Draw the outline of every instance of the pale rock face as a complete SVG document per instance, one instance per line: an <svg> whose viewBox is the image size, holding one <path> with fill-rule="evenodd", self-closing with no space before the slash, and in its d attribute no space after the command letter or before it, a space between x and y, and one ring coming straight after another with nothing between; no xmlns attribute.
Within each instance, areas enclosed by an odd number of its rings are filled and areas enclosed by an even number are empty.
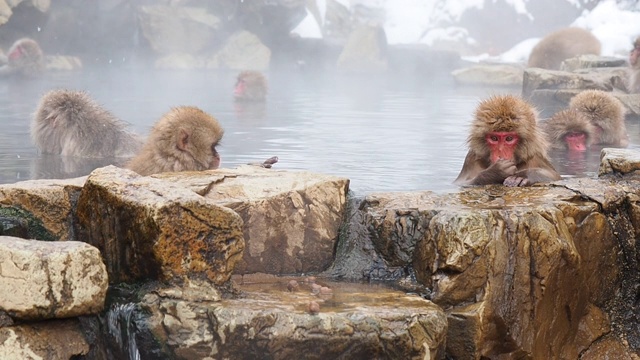
<svg viewBox="0 0 640 360"><path fill-rule="evenodd" d="M103 309L108 283L108 276L99 251L94 247L82 242L71 241L49 242L0 236L0 286L3 290L0 296L0 307L14 318L29 319L63 318L97 313Z"/></svg>

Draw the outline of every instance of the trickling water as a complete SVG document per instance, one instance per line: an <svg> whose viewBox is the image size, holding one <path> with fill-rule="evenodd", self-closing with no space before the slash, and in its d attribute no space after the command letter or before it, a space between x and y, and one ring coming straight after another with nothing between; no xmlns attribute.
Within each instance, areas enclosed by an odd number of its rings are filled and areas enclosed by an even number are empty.
<svg viewBox="0 0 640 360"><path fill-rule="evenodd" d="M478 102L490 95L507 93L520 94L520 88L471 88L457 87L447 78L442 79L386 76L341 77L323 74L269 74L270 92L266 104L234 104L231 95L234 80L233 73L170 71L146 71L123 69L48 74L44 79L31 79L20 82L6 79L0 82L0 120L4 126L0 136L0 184L35 178L55 178L85 175L93 168L114 162L110 159L98 161L38 155L29 138L29 121L42 94L50 89L62 87L87 91L114 114L130 124L137 133L145 136L154 122L172 106L193 104L216 116L226 130L221 149L223 167L233 167L244 163L261 161L273 155L281 158L275 169L303 169L351 178L351 189L360 194L376 191L455 190L452 182L458 174L467 150L465 143L470 119ZM589 154L588 163L560 160L561 172L568 175L591 176L597 171L599 149ZM639 144L639 124L628 124L632 144Z"/></svg>
<svg viewBox="0 0 640 360"><path fill-rule="evenodd" d="M133 320L133 316L137 306L133 303L127 303L125 304L114 304L107 312L106 316L108 333L114 339L122 353L128 354L128 360L141 360L140 353L137 346L135 335L137 330Z"/></svg>

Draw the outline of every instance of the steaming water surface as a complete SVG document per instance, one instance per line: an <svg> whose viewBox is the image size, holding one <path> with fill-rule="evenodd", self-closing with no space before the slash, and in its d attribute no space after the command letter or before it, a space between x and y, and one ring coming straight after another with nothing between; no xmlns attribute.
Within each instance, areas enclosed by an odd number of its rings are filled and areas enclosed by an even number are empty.
<svg viewBox="0 0 640 360"><path fill-rule="evenodd" d="M56 157L40 157L29 138L29 122L39 99L47 90L61 87L88 91L99 102L129 124L136 133L146 135L154 122L173 105L195 105L216 116L226 130L220 152L223 158L222 167L231 167L250 162L258 162L276 154L280 160L275 169L309 170L351 178L351 189L360 194L376 191L456 190L451 183L458 174L467 150L465 143L470 119L478 102L489 95L507 93L520 94L520 88L464 88L454 86L449 80L361 76L341 77L318 74L270 74L270 91L266 105L233 103L231 95L234 79L232 73L198 72L148 72L114 69L73 73L48 74L46 78L23 81L0 79L0 118L3 130L0 134L0 182L9 183L33 178L70 177L89 173L92 168L113 160L87 162ZM565 161L559 166L563 174L590 176L596 172L599 148L587 154L587 158ZM628 124L633 144L637 144L638 124Z"/></svg>

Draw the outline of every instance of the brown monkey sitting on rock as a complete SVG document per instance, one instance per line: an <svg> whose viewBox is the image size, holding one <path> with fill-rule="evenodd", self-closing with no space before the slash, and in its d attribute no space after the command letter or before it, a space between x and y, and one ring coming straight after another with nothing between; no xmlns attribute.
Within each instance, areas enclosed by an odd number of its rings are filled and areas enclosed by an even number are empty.
<svg viewBox="0 0 640 360"><path fill-rule="evenodd" d="M571 27L558 30L549 34L542 38L536 46L532 50L528 62L528 67L534 67L555 70L559 70L562 62L567 59L586 54L600 55L601 49L601 43L590 31L581 28Z"/></svg>

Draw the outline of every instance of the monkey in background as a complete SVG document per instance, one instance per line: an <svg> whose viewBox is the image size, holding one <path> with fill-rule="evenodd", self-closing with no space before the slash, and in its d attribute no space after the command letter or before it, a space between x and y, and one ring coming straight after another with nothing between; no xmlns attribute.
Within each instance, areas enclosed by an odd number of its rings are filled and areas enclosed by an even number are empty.
<svg viewBox="0 0 640 360"><path fill-rule="evenodd" d="M551 148L566 150L573 152L581 152L585 151L592 145L596 131L594 127L586 116L575 109L565 109L555 114L541 125L542 128L545 133Z"/></svg>
<svg viewBox="0 0 640 360"><path fill-rule="evenodd" d="M30 131L31 139L38 149L43 153L67 156L95 158L100 157L129 157L134 155L140 148L142 144L140 139L126 130L126 125L94 100L86 92L61 89L56 89L48 92L41 98L31 123Z"/></svg>
<svg viewBox="0 0 640 360"><path fill-rule="evenodd" d="M263 74L257 71L247 70L238 74L233 94L236 101L264 101L268 91L267 81Z"/></svg>
<svg viewBox="0 0 640 360"><path fill-rule="evenodd" d="M633 48L630 53L629 57L629 61L631 72L629 84L628 89L630 93L640 93L640 37L638 37L633 44Z"/></svg>
<svg viewBox="0 0 640 360"><path fill-rule="evenodd" d="M549 160L547 153L548 144L537 124L537 114L534 108L521 98L511 95L495 96L481 102L477 108L471 126L471 130L468 140L469 150L460 173L454 183L460 185L474 185L503 184L507 186L525 186L540 182L559 180L561 178Z"/></svg>
<svg viewBox="0 0 640 360"><path fill-rule="evenodd" d="M45 69L44 55L39 45L35 40L28 38L23 38L16 41L10 48L6 56L6 64L0 67L0 76L18 75L28 77L32 77L40 75Z"/></svg>
<svg viewBox="0 0 640 360"><path fill-rule="evenodd" d="M216 148L222 139L224 131L216 119L199 108L190 106L180 106L172 109L160 118L153 127L148 138L140 152L124 166L143 176L164 172L197 171L219 168L221 159Z"/></svg>
<svg viewBox="0 0 640 360"><path fill-rule="evenodd" d="M595 129L593 144L605 145L619 147L627 147L629 142L624 119L625 113L624 105L619 100L609 93L601 90L584 90L571 99L569 106L582 114L591 122Z"/></svg>
<svg viewBox="0 0 640 360"><path fill-rule="evenodd" d="M532 50L528 62L528 67L534 67L552 70L559 70L562 62L567 59L585 54L601 55L601 43L592 33L585 29L573 27L569 27L555 31L542 38L536 46Z"/></svg>

